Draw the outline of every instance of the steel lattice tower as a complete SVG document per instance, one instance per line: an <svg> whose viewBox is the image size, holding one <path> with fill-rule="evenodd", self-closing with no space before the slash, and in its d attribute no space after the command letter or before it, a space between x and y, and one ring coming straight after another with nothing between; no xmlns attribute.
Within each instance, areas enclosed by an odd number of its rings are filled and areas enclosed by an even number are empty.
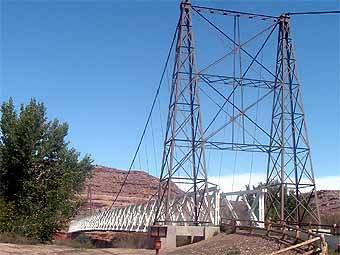
<svg viewBox="0 0 340 255"><path fill-rule="evenodd" d="M172 223L169 213L171 205L169 200L173 199L171 192L171 184L177 184L186 191L184 192L193 194L192 221L187 223L196 225L202 222L200 215L205 215L201 206L207 186L207 177L204 147L204 143L200 142L202 139L202 125L198 87L198 77L194 75L196 71L194 37L192 27L192 12L190 3L182 2L180 9L180 19L177 34L177 38L175 62L172 79L172 84L166 133L164 145L163 157L160 180L161 186L159 194L159 200L165 201L165 206L162 211L159 211L156 220L157 221L164 216L165 223ZM181 176L176 175L180 170L186 173Z"/></svg>
<svg viewBox="0 0 340 255"><path fill-rule="evenodd" d="M273 102L271 133L267 173L268 198L267 205L267 217L274 214L282 221L301 223L310 221L319 223L319 216L314 175L313 172L311 156L304 111L302 102L300 85L297 74L297 68L296 59L291 36L290 17L286 15L282 15L279 20L276 69L276 78ZM275 213L270 213L272 209ZM288 202L288 195L290 199Z"/></svg>
<svg viewBox="0 0 340 255"><path fill-rule="evenodd" d="M257 153L265 153L263 172L268 171L265 184L267 188L266 211L266 218L299 224L312 221L319 222L319 217L315 184L300 85L297 74L297 64L291 36L290 18L287 14L279 17L196 6L185 0L180 6L180 17L177 29L177 40L166 131L163 150L158 201L156 210L155 223L168 224L176 222L198 225L204 223L210 208L202 206L205 195L209 192L205 150L224 150ZM195 47L192 20L193 14L232 45L231 50L211 63L198 70L196 60L198 51ZM180 197L177 201L172 191L175 184L192 197L192 208L181 208L190 214L190 222L173 219L171 213L171 207L181 207ZM256 21L265 23L265 28L241 43L240 32L240 21L242 17L254 23ZM275 66L268 66L259 59L276 31L278 35L276 44L276 38L270 57ZM230 27L232 34L208 18L206 14L232 18L233 22ZM265 124L254 112L258 105L263 104L267 99L270 105L262 114L268 115L269 123ZM207 100L213 105L209 108L212 113L207 123L202 120L202 110ZM212 70L212 68L228 57L232 60L219 69ZM259 43L251 51L247 48L252 41ZM258 136L253 135L250 129L258 131ZM236 129L240 129L240 138L236 134Z"/></svg>

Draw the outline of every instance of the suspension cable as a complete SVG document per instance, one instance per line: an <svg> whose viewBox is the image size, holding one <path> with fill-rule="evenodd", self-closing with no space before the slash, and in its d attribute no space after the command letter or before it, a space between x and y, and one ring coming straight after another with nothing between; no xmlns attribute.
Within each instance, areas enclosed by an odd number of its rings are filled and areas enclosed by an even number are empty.
<svg viewBox="0 0 340 255"><path fill-rule="evenodd" d="M157 154L156 150L155 141L154 130L152 117L151 119L151 123L150 121L151 126L152 140L153 150L154 166L155 168L154 169L156 172L156 176L158 176L157 165L158 165L156 156Z"/></svg>
<svg viewBox="0 0 340 255"><path fill-rule="evenodd" d="M220 165L219 169L218 182L218 186L220 187L221 171L222 171L223 159L223 150L221 150ZM225 138L225 128L223 131L223 138Z"/></svg>
<svg viewBox="0 0 340 255"><path fill-rule="evenodd" d="M250 190L251 180L252 182L252 176L254 160L254 151L252 151L251 154L251 162L250 169L249 180L248 185ZM255 121L257 124L258 117L259 105L257 103L255 113ZM255 145L256 135L257 130L257 126L255 125L254 129L253 138L253 145ZM260 90L261 89L257 88L258 89L257 94L257 101L259 100L260 96ZM262 79L262 69L260 69L259 72L259 78ZM263 60L263 54L262 52L260 61L262 64Z"/></svg>
<svg viewBox="0 0 340 255"><path fill-rule="evenodd" d="M290 12L284 14L286 15L290 15L288 16L295 15L308 15L323 14L340 14L340 10L336 10L334 11L319 11L303 12Z"/></svg>
<svg viewBox="0 0 340 255"><path fill-rule="evenodd" d="M178 30L180 24L180 20L179 20L176 27L175 32L174 32L171 44L167 57L161 77L158 86L148 117L146 122L141 136L136 150L132 160L129 167L128 171L122 184L114 200L109 209L112 209L113 206L117 200L123 188L127 181L127 179L130 173L135 161L140 148L145 135L156 103L163 81L167 68L170 58L171 54Z"/></svg>

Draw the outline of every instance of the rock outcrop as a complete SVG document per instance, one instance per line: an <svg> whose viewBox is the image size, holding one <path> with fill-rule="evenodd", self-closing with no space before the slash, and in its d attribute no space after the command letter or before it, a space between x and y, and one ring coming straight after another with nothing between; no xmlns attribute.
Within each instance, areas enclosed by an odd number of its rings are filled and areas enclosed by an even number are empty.
<svg viewBox="0 0 340 255"><path fill-rule="evenodd" d="M92 174L92 178L88 179L85 184L84 189L81 196L85 203L81 208L77 217L89 214L92 206L92 210L103 210L109 208L120 189L128 172L123 170L101 166L96 166ZM134 204L144 203L157 193L159 186L159 179L143 171L139 171L133 170L128 176L127 181L113 207L122 207ZM173 185L172 191L176 194L181 193L181 191L177 186Z"/></svg>

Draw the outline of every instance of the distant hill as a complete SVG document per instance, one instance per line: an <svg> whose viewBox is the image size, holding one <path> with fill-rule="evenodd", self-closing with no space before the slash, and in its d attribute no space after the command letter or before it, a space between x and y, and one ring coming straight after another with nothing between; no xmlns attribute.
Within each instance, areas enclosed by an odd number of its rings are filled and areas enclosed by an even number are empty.
<svg viewBox="0 0 340 255"><path fill-rule="evenodd" d="M340 214L340 190L321 190L317 192L318 196L318 201L320 208L319 207L320 211L321 214L325 214L331 212L339 212Z"/></svg>
<svg viewBox="0 0 340 255"><path fill-rule="evenodd" d="M335 224L340 225L340 190L319 190L318 192L317 190L319 208L320 212L321 220L323 224L332 224L337 223Z"/></svg>
<svg viewBox="0 0 340 255"><path fill-rule="evenodd" d="M85 184L84 189L80 196L87 202L81 207L81 210L77 217L89 214L91 205L89 199L91 191L92 195L92 208L96 210L109 208L118 192L127 174L127 171L110 168L103 166L96 166L93 171L92 178L88 179ZM159 185L159 179L143 171L131 171L121 193L118 198L114 206L115 207L122 207L134 204L142 203L148 201L158 191ZM182 191L174 185L173 193L177 194Z"/></svg>

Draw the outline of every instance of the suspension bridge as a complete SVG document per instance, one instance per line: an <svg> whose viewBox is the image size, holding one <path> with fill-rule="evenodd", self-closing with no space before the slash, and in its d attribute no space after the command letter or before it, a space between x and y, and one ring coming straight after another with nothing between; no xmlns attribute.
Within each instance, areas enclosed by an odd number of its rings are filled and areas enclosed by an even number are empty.
<svg viewBox="0 0 340 255"><path fill-rule="evenodd" d="M149 169L151 162L146 145L151 144L156 155L155 134L147 135L156 126L161 127L161 143L160 160L154 162L160 170L158 192L146 202L121 208L114 207L118 197L123 192L128 174L114 199L110 209L94 213L86 217L72 222L69 228L70 233L86 231L123 231L148 232L153 227L167 227L167 235L196 235L208 237L219 227L223 218L230 218L239 227L246 221L256 227L265 229L265 222L270 220L282 224L302 226L308 223L320 224L315 180L300 83L297 68L297 62L291 28L291 19L292 15L323 14L323 12L307 13L286 13L276 16L197 6L188 1L181 1L180 6L180 14L163 72L140 140L129 168L129 172L144 158ZM248 189L243 191L221 192L217 183L210 183L208 179L208 171L222 171L222 162L235 166L237 160L242 162L246 160L250 161L250 166L240 166L250 168ZM168 102L165 109L168 114L167 119L159 124L155 125L156 108L162 97L163 85L168 81ZM266 178L258 188L250 189L252 171L255 166L266 174ZM178 195L171 192L175 185L183 191Z"/></svg>

